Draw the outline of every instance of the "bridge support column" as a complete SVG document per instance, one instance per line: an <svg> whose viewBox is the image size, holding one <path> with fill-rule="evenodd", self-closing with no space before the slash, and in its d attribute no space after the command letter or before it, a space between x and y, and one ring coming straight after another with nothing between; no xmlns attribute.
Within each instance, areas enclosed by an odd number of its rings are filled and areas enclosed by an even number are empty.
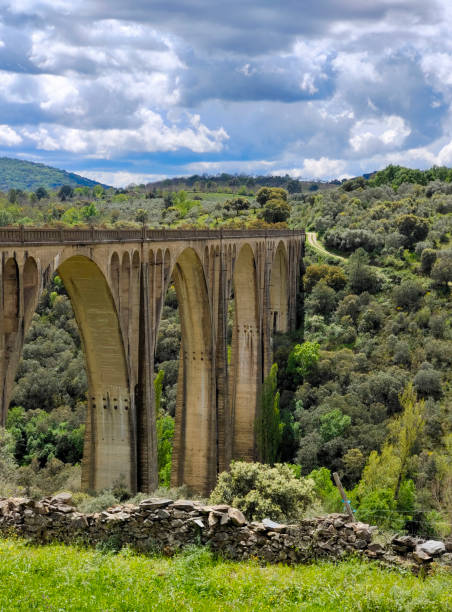
<svg viewBox="0 0 452 612"><path fill-rule="evenodd" d="M85 450L82 465L82 487L87 490L100 490L111 486L120 479L130 491L136 491L136 454L134 428L134 398L130 388L129 373L119 322L112 295L104 275L93 261L83 256L74 256L63 263L58 270L70 297L81 335L85 353L89 388L89 396L87 422L85 433Z"/></svg>
<svg viewBox="0 0 452 612"><path fill-rule="evenodd" d="M252 461L256 460L255 423L258 407L258 396L262 380L262 337L259 318L256 263L252 251L249 246L244 246L240 252L235 265L234 278L235 316L231 352L231 395L233 430L232 453L234 459Z"/></svg>
<svg viewBox="0 0 452 612"><path fill-rule="evenodd" d="M149 264L143 262L141 274L140 307L139 338L138 369L138 383L135 396L137 432L137 462L138 490L144 492L153 492L158 486L157 444L155 404L153 377L154 373L154 348L155 344L154 329L151 314L151 296L149 284Z"/></svg>
<svg viewBox="0 0 452 612"><path fill-rule="evenodd" d="M177 400L176 407L176 423L171 480L172 487L185 484L193 490L206 495L214 486L217 472L216 407L213 358L212 326L206 281L201 262L195 252L189 248L184 251L177 261L173 274L179 306L182 333L181 356L179 367Z"/></svg>

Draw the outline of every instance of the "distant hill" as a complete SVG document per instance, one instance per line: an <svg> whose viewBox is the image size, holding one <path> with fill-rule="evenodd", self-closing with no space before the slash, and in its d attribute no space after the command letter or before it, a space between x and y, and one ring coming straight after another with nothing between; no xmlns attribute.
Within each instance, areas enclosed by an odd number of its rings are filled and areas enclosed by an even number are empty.
<svg viewBox="0 0 452 612"><path fill-rule="evenodd" d="M47 189L54 189L66 184L73 186L85 186L92 187L101 183L85 178L77 174L72 173L42 164L4 157L0 158L0 191L7 191L10 189L19 189L28 191L32 191L41 186Z"/></svg>
<svg viewBox="0 0 452 612"><path fill-rule="evenodd" d="M159 189L173 191L183 189L188 191L215 192L220 191L231 192L245 195L254 193L261 187L280 187L286 189L291 193L305 193L310 191L325 190L333 188L341 184L339 180L329 182L325 181L312 180L294 179L287 175L283 176L269 175L262 176L238 175L223 173L216 175L194 175L186 177L179 177L169 178L147 184L152 189Z"/></svg>

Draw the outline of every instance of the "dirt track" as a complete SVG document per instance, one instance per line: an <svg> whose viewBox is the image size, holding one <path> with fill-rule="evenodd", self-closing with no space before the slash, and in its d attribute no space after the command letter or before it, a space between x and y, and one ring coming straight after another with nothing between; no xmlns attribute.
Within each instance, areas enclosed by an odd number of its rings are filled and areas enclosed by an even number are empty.
<svg viewBox="0 0 452 612"><path fill-rule="evenodd" d="M326 255L330 257L335 258L341 261L346 261L345 258L328 251L318 242L316 232L306 232L307 241L310 246L317 251L323 255Z"/></svg>

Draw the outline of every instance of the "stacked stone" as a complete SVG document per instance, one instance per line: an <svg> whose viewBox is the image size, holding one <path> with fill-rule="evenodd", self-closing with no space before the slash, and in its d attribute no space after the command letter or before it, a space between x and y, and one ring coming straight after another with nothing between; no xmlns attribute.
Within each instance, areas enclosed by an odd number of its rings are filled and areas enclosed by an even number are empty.
<svg viewBox="0 0 452 612"><path fill-rule="evenodd" d="M452 539L449 539L444 542L437 540L426 540L417 537L406 535L398 535L392 538L391 543L392 550L397 556L402 557L408 560L412 560L420 565L427 565L435 561L441 564L452 566Z"/></svg>
<svg viewBox="0 0 452 612"><path fill-rule="evenodd" d="M390 563L418 564L426 562L419 551L428 543L404 537L393 539L392 548L386 549L371 539L376 528L360 522L350 522L346 514L332 514L303 520L295 525L283 525L266 518L261 522L248 522L240 510L226 505L205 505L195 501L152 498L142 501L139 505L123 504L98 513L84 514L74 509L70 493L63 493L37 502L26 498L13 498L0 500L0 534L9 535L13 533L42 543L53 541L94 545L103 544L118 547L126 545L143 552L156 551L171 554L190 544L207 545L216 553L233 560L240 560L252 558L271 563L283 562L290 563L304 562L321 558L338 559L352 553L383 560ZM426 555L433 555L431 543Z"/></svg>

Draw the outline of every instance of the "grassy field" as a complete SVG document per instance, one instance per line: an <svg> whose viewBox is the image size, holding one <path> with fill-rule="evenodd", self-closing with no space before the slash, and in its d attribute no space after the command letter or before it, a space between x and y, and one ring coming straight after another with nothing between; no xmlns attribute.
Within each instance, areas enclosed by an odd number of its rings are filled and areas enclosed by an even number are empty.
<svg viewBox="0 0 452 612"><path fill-rule="evenodd" d="M110 612L116 611L185 610L208 611L285 610L334 611L399 611L420 612L452 610L452 576L444 574L422 579L396 571L383 570L373 563L350 561L338 564L322 563L295 567L275 566L261 567L257 564L215 561L206 549L194 549L172 558L141 556L124 549L116 554L59 545L37 547L12 539L0 541L0 610L7 612L30 610Z"/></svg>

